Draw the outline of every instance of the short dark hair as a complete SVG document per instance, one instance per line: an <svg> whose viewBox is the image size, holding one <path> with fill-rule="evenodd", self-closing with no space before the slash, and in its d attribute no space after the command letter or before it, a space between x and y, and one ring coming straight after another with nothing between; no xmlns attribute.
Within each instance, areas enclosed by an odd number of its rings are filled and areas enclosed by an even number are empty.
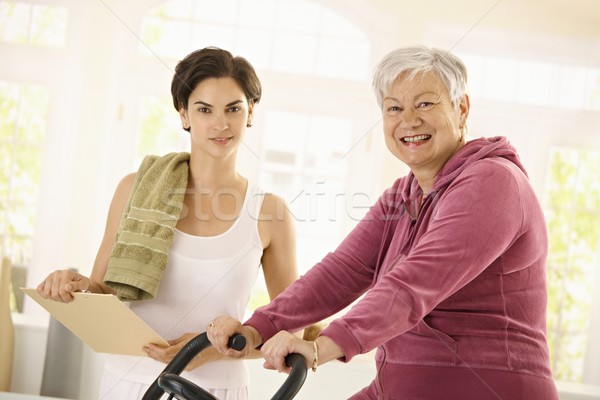
<svg viewBox="0 0 600 400"><path fill-rule="evenodd" d="M193 52L177 63L171 86L174 107L179 111L182 107L187 108L190 95L198 83L208 78L222 78L229 77L235 80L244 92L248 102L258 103L261 97L262 87L253 67L245 58L238 56L234 57L230 52L216 47L207 47Z"/></svg>

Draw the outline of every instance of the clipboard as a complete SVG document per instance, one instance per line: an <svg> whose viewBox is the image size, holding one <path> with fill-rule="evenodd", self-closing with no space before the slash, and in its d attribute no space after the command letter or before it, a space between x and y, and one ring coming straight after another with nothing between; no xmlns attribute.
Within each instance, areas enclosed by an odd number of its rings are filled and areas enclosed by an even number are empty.
<svg viewBox="0 0 600 400"><path fill-rule="evenodd" d="M147 355L142 350L143 346L149 343L153 343L162 346L169 346L168 342L164 339L149 326L124 303L114 295L77 292L72 293L74 300L68 303L63 303L56 301L42 298L34 288L22 288L20 289L45 309L57 320L96 352L127 355Z"/></svg>

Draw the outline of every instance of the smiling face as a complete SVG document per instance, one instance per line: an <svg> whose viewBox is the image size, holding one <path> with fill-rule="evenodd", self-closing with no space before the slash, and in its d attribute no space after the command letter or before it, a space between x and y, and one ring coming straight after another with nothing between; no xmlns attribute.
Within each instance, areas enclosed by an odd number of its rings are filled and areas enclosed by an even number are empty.
<svg viewBox="0 0 600 400"><path fill-rule="evenodd" d="M253 104L249 103L241 87L230 77L223 78L208 78L198 83L190 95L187 108L180 109L182 125L190 128L192 150L205 152L216 158L220 158L235 155L244 136L247 125L250 121L252 114Z"/></svg>
<svg viewBox="0 0 600 400"><path fill-rule="evenodd" d="M417 73L412 79L405 74L401 74L384 94L382 107L385 138L388 149L399 159L409 166L416 176L423 175L434 177L449 159L455 153L465 144L464 133L464 128L469 109L469 98L465 95L455 107L446 88L434 72Z"/></svg>

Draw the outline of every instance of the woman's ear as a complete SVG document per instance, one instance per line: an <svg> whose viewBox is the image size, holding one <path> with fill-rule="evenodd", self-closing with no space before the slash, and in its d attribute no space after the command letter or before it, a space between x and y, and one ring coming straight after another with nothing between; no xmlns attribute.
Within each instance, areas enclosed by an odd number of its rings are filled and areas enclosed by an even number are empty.
<svg viewBox="0 0 600 400"><path fill-rule="evenodd" d="M183 107L181 107L179 111L180 116L182 125L182 128L185 130L189 130L190 128L189 120L188 119L187 110Z"/></svg>
<svg viewBox="0 0 600 400"><path fill-rule="evenodd" d="M468 95L469 94L464 94L461 98L458 105L459 110L460 114L460 119L459 126L461 129L465 127L470 108L470 99Z"/></svg>
<svg viewBox="0 0 600 400"><path fill-rule="evenodd" d="M248 110L247 125L245 126L250 127L252 126L253 114L254 104L254 100L250 100L248 106Z"/></svg>

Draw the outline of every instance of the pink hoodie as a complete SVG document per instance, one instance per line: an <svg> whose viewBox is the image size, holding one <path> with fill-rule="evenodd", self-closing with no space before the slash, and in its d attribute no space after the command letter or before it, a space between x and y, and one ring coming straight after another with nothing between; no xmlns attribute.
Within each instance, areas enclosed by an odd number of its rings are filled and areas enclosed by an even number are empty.
<svg viewBox="0 0 600 400"><path fill-rule="evenodd" d="M543 213L514 148L503 137L474 139L453 156L439 173L432 189L418 210L422 192L412 173L400 179L382 195L366 216L336 249L267 306L258 309L246 323L258 329L266 341L280 330L294 331L331 316L364 295L344 316L333 321L321 334L330 337L344 350L345 361L376 348L377 378L353 399L558 399L549 366L549 356L546 338L546 278L547 234Z"/></svg>

